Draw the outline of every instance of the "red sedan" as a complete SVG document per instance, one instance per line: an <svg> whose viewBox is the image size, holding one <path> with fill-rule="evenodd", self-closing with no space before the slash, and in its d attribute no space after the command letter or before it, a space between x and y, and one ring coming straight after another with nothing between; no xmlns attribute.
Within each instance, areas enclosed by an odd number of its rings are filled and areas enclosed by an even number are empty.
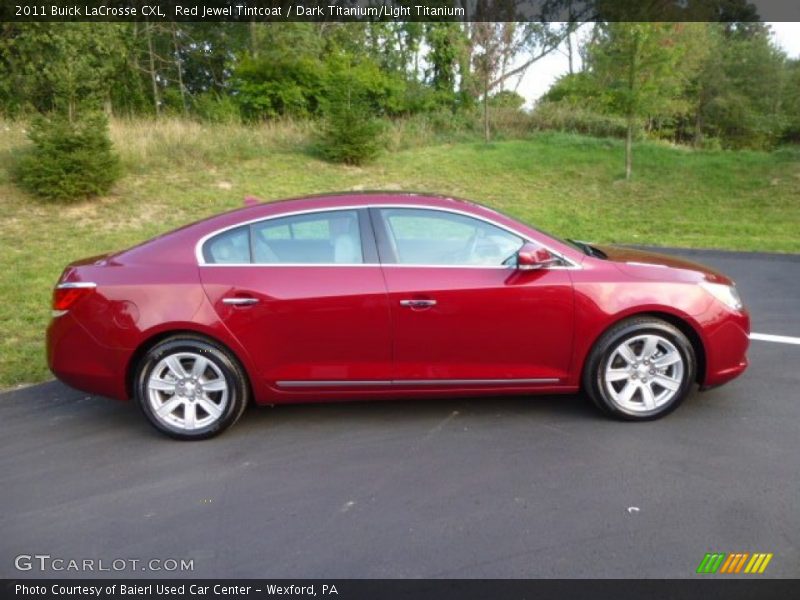
<svg viewBox="0 0 800 600"><path fill-rule="evenodd" d="M52 319L47 335L49 367L58 378L75 388L120 399L134 398L152 424L164 433L183 440L209 437L234 424L251 398L258 404L331 400L586 392L607 414L626 420L651 420L673 411L697 383L703 388L722 384L745 371L750 319L730 278L706 267L659 254L558 239L483 206L461 200L404 193L349 193L311 197L251 206L195 223L121 252L76 261L66 268L54 290Z"/></svg>

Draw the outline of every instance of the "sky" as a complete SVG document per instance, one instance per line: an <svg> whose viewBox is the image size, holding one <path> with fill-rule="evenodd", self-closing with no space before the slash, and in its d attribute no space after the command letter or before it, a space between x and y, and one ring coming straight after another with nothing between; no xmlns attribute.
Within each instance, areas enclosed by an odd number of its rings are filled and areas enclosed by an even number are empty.
<svg viewBox="0 0 800 600"><path fill-rule="evenodd" d="M558 77L568 72L568 61L566 53L561 51L557 51L550 54L533 65L527 72L515 90L526 98L526 107L532 107L534 101L544 94ZM790 58L800 58L800 23L794 22L784 22L780 23L770 23L776 43L783 49ZM576 33L577 36L585 35L592 24L583 24ZM517 81L515 77L505 88L512 89L517 85ZM574 62L576 69L579 64L579 58L575 57Z"/></svg>

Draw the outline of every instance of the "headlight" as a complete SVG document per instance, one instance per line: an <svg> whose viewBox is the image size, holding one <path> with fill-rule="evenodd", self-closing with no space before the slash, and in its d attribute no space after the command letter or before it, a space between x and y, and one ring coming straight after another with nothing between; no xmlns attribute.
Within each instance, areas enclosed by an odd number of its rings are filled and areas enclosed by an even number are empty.
<svg viewBox="0 0 800 600"><path fill-rule="evenodd" d="M703 288L717 299L733 310L740 310L744 307L736 287L733 285L718 284L704 281L699 284Z"/></svg>

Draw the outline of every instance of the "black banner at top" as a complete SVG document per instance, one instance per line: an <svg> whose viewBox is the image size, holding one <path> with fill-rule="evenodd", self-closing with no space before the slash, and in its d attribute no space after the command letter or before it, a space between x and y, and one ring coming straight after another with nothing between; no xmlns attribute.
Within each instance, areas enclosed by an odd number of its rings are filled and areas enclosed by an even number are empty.
<svg viewBox="0 0 800 600"><path fill-rule="evenodd" d="M0 21L22 22L71 21L97 22L110 21L176 21L199 22L228 21L237 22L340 21L580 21L785 21L800 21L800 3L795 0L3 0L0 10Z"/></svg>

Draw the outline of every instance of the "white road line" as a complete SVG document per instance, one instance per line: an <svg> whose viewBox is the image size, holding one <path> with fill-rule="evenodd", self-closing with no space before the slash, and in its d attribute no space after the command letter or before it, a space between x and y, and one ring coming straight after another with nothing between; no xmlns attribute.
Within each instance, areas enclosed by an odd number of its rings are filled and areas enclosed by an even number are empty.
<svg viewBox="0 0 800 600"><path fill-rule="evenodd" d="M800 337L795 337L755 333L751 333L749 337L752 340L781 343L789 344L800 345Z"/></svg>

